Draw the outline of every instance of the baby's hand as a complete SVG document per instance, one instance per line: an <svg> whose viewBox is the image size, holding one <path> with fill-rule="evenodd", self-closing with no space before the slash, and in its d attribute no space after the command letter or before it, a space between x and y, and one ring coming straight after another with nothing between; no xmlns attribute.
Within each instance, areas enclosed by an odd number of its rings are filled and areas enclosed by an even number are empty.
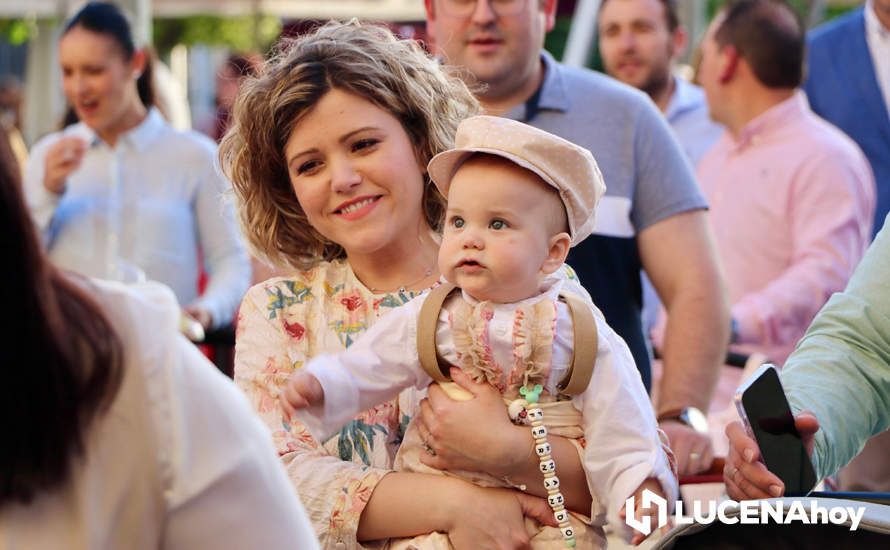
<svg viewBox="0 0 890 550"><path fill-rule="evenodd" d="M640 485L634 493L635 501L635 508L633 512L635 518L644 524L648 523L652 528L649 534L654 531L658 521L657 516L658 508L643 508L642 501L642 493L646 489L664 498L666 498L660 483L654 478L648 478ZM635 530L630 544L636 546L643 542L650 535ZM619 513L622 519L626 519L627 510L623 507Z"/></svg>
<svg viewBox="0 0 890 550"><path fill-rule="evenodd" d="M286 417L290 419L296 410L324 403L324 391L317 378L311 374L300 370L293 373L289 378L283 391L280 395L280 399L281 405Z"/></svg>

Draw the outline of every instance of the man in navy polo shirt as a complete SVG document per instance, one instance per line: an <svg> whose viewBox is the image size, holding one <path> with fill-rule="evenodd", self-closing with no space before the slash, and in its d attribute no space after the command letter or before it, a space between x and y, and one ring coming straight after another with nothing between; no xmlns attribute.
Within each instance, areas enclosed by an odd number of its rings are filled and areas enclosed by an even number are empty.
<svg viewBox="0 0 890 550"><path fill-rule="evenodd" d="M544 34L554 26L557 0L425 0L428 33L435 51L448 64L462 67L464 76L488 113L524 121L588 148L598 160L608 189L597 211L597 225L593 235L570 253L569 261L612 327L627 341L647 388L651 385L649 353L640 322L641 297L639 270L645 268L669 314L663 355L664 372L658 391L657 414L676 454L681 473L693 473L710 467L712 452L709 437L687 424L691 411L706 410L725 354L729 332L728 307L706 219L706 204L698 190L689 164L662 116L644 94L596 72L560 65L543 48Z"/></svg>

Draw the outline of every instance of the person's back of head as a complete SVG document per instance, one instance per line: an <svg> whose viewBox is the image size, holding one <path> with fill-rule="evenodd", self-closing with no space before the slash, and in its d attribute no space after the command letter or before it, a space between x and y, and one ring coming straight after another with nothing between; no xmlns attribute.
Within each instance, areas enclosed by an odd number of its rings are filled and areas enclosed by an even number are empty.
<svg viewBox="0 0 890 550"><path fill-rule="evenodd" d="M720 22L714 33L714 40L721 49L727 46L733 47L741 58L745 60L760 83L767 88L796 88L801 85L803 79L805 44L805 33L802 23L793 8L783 0L737 0L732 2L718 15Z"/></svg>
<svg viewBox="0 0 890 550"><path fill-rule="evenodd" d="M5 315L10 319L0 341L0 362L6 371L0 389L0 431L4 438L0 458L0 507L8 502L29 502L40 493L60 487L69 478L73 459L84 450L84 440L92 420L110 404L120 385L123 355L120 342L99 307L71 280L51 266L42 251L36 230L24 201L17 171L13 169L12 155L6 136L0 133L0 236L7 267L0 293Z"/></svg>

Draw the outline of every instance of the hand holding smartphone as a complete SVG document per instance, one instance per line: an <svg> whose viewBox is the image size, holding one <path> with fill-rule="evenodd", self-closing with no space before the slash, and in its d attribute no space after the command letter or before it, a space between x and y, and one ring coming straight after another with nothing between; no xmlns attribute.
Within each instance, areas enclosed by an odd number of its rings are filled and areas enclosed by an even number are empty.
<svg viewBox="0 0 890 550"><path fill-rule="evenodd" d="M748 431L757 441L764 463L769 470L784 482L786 496L806 495L813 489L817 481L810 457L795 426L794 417L787 400L774 365L765 364L756 373L737 390L734 400Z"/></svg>

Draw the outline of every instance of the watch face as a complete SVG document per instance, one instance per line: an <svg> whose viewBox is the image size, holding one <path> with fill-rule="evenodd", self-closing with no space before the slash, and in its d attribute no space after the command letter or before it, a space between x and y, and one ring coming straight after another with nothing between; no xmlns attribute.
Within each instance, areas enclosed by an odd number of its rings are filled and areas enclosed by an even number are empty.
<svg viewBox="0 0 890 550"><path fill-rule="evenodd" d="M687 424L698 432L703 433L708 433L709 429L707 420L704 414L698 409L694 407L687 407L681 415L681 419Z"/></svg>

